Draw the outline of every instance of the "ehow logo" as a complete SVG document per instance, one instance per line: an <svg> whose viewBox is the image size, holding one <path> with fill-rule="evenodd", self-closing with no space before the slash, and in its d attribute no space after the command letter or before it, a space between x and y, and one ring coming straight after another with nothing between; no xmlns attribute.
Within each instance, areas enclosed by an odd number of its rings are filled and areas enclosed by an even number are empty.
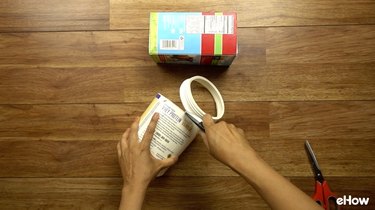
<svg viewBox="0 0 375 210"><path fill-rule="evenodd" d="M353 197L350 195L347 196L345 195L342 197L337 198L336 203L341 206L342 205L368 205L369 201L369 197Z"/></svg>

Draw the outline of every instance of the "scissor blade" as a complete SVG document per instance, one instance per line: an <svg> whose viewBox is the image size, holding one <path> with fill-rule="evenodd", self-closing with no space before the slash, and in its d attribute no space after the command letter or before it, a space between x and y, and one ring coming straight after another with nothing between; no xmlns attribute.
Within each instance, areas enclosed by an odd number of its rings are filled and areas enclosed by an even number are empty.
<svg viewBox="0 0 375 210"><path fill-rule="evenodd" d="M315 175L315 177L318 181L322 183L324 179L322 174L318 163L315 155L310 144L309 144L308 140L306 140L305 145L306 150L310 161L311 163L312 168Z"/></svg>
<svg viewBox="0 0 375 210"><path fill-rule="evenodd" d="M187 112L184 113L188 116L188 118L192 120L194 124L196 124L204 133L205 131L202 120L198 117L194 115Z"/></svg>

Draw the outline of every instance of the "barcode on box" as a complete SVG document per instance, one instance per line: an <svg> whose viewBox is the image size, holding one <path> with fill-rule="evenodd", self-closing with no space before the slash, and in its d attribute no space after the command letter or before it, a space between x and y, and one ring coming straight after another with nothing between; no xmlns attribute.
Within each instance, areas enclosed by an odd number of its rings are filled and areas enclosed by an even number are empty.
<svg viewBox="0 0 375 210"><path fill-rule="evenodd" d="M181 35L179 39L161 39L160 42L160 49L163 50L183 50L184 48L184 37L182 36Z"/></svg>
<svg viewBox="0 0 375 210"><path fill-rule="evenodd" d="M233 34L234 32L234 20L233 16L223 15L205 15L204 18L205 25L204 32L206 34Z"/></svg>
<svg viewBox="0 0 375 210"><path fill-rule="evenodd" d="M177 50L178 48L178 40L160 40L161 44L160 42L160 48L164 50Z"/></svg>

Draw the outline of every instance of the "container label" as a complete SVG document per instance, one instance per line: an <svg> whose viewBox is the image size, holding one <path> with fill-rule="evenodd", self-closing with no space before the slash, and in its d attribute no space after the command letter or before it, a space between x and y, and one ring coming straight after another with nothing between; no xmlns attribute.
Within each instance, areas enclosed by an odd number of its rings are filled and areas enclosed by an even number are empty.
<svg viewBox="0 0 375 210"><path fill-rule="evenodd" d="M233 16L223 15L205 15L204 18L204 33L207 34L233 34L234 32L234 20Z"/></svg>
<svg viewBox="0 0 375 210"><path fill-rule="evenodd" d="M198 131L198 127L194 125L192 121L186 116L184 111L172 102L160 94L158 94L154 99L146 110L141 117L138 134L140 141L143 137L145 132L152 117L155 112L158 112L160 117L159 118L152 141L151 140L150 150L152 154L155 158L162 159L168 158L169 155L179 156L191 142L196 136Z"/></svg>

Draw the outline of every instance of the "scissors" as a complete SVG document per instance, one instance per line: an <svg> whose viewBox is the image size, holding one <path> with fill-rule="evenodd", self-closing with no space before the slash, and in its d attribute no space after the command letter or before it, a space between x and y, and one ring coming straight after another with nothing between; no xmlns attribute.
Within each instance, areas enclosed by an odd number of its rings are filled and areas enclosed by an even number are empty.
<svg viewBox="0 0 375 210"><path fill-rule="evenodd" d="M186 111L185 113L188 117L188 118L192 120L193 123L197 125L200 129L201 131L205 132L205 130L202 119L195 115Z"/></svg>
<svg viewBox="0 0 375 210"><path fill-rule="evenodd" d="M313 196L312 196L314 200L326 210L340 210L340 209L336 202L337 197L330 189L326 181L323 176L314 153L308 141L306 140L305 144L305 148L309 158L315 177L315 191Z"/></svg>

